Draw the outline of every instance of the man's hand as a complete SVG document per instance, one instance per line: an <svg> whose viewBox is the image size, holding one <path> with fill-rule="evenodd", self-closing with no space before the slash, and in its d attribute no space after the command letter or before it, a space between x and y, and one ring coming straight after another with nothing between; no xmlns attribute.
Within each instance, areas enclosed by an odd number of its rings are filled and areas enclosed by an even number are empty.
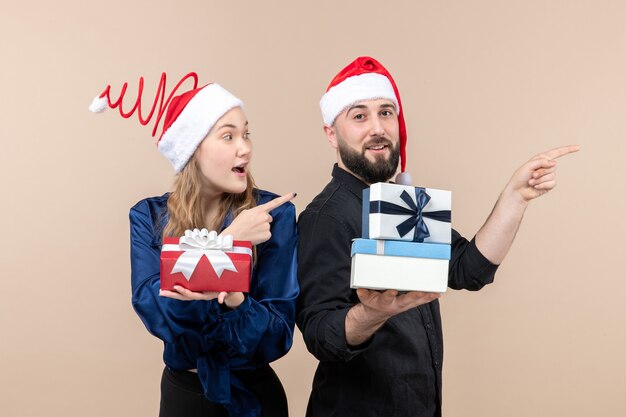
<svg viewBox="0 0 626 417"><path fill-rule="evenodd" d="M357 290L357 295L364 307L364 310L373 318L379 317L385 320L393 316L420 305L428 303L440 297L441 294L435 293L413 291L398 295L398 291L394 290L387 290L383 292L361 288Z"/></svg>
<svg viewBox="0 0 626 417"><path fill-rule="evenodd" d="M553 149L536 155L518 169L513 175L507 186L506 190L515 193L521 197L522 201L527 202L540 196L553 189L556 185L556 174L557 164L556 159L579 150L579 145L570 145Z"/></svg>
<svg viewBox="0 0 626 417"><path fill-rule="evenodd" d="M436 299L440 298L441 294L414 291L399 295L397 290L387 290L383 292L361 288L357 290L357 295L361 302L350 309L346 315L345 326L346 341L349 345L356 346L363 343L368 339L390 318L398 314L423 304L428 303Z"/></svg>
<svg viewBox="0 0 626 417"><path fill-rule="evenodd" d="M556 159L579 150L579 145L571 145L557 148L538 154L516 170L497 201L492 212L485 223L477 233L475 239L477 247L486 258L494 264L500 264L508 252L516 235L529 202L553 189L556 185Z"/></svg>
<svg viewBox="0 0 626 417"><path fill-rule="evenodd" d="M274 199L266 203L247 210L243 210L222 233L233 235L234 239L241 240L252 241L252 246L269 240L271 236L270 225L272 221L272 216L268 213L272 210L293 199L297 195L294 193L290 193Z"/></svg>

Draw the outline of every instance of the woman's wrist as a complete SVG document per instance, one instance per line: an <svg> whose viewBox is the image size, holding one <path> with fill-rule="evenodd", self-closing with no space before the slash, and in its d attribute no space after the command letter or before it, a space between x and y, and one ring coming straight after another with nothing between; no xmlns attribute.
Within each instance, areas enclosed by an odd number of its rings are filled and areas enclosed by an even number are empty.
<svg viewBox="0 0 626 417"><path fill-rule="evenodd" d="M239 307L244 301L245 299L245 295L241 292L232 292L234 293L229 293L224 299L224 303L227 307L231 309L235 309Z"/></svg>
<svg viewBox="0 0 626 417"><path fill-rule="evenodd" d="M237 232L235 228L231 225L230 225L221 232L220 235L232 235L234 239L235 238L236 238L238 233Z"/></svg>

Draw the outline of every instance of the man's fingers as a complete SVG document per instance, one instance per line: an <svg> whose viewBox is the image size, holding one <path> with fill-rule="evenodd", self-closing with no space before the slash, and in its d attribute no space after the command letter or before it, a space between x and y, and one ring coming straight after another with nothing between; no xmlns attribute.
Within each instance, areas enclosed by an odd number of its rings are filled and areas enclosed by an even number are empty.
<svg viewBox="0 0 626 417"><path fill-rule="evenodd" d="M369 308L388 314L395 315L407 310L432 301L441 297L441 294L428 292L412 291L399 295L398 290L387 290L383 292L376 290L370 290L359 287L357 294L361 302Z"/></svg>
<svg viewBox="0 0 626 417"><path fill-rule="evenodd" d="M533 186L534 189L539 190L552 190L556 185L556 181L554 180L550 180L552 181L547 181Z"/></svg>
<svg viewBox="0 0 626 417"><path fill-rule="evenodd" d="M276 198L264 204L257 206L267 212L268 212L272 210L293 199L297 194L295 193L289 193L287 194Z"/></svg>
<svg viewBox="0 0 626 417"><path fill-rule="evenodd" d="M441 294L437 293L427 292L415 291L411 291L399 297L407 301L411 300L412 301L426 301L428 302L440 297Z"/></svg>
<svg viewBox="0 0 626 417"><path fill-rule="evenodd" d="M535 171L541 169L550 169L555 167L556 166L556 162L551 160L544 157L534 159L528 162L527 164L531 171Z"/></svg>
<svg viewBox="0 0 626 417"><path fill-rule="evenodd" d="M554 173L556 170L556 165L551 168L544 168L538 169L533 172L532 176L534 179L538 179L548 174Z"/></svg>
<svg viewBox="0 0 626 417"><path fill-rule="evenodd" d="M576 152L580 149L580 145L567 145L569 146L558 147L542 153L536 156L536 158L544 157L551 160L556 159L565 155Z"/></svg>
<svg viewBox="0 0 626 417"><path fill-rule="evenodd" d="M370 297L370 293L368 289L363 288L359 288L356 290L358 298L362 301L362 302Z"/></svg>
<svg viewBox="0 0 626 417"><path fill-rule="evenodd" d="M554 181L556 178L556 173L550 173L538 178L530 179L528 183L530 186L534 186L535 187L540 184L551 181Z"/></svg>
<svg viewBox="0 0 626 417"><path fill-rule="evenodd" d="M380 294L380 298L383 303L389 304L393 302L398 294L398 290L387 290Z"/></svg>
<svg viewBox="0 0 626 417"><path fill-rule="evenodd" d="M398 290L386 290L382 292L378 290L374 290L363 288L357 288L357 294L361 302L367 303L371 301L384 303L389 304L393 302L398 294Z"/></svg>

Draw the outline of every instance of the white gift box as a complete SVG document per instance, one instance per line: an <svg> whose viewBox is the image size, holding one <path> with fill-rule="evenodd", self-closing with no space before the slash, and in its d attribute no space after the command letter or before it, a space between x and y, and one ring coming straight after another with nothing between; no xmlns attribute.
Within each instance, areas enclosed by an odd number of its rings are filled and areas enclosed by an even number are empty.
<svg viewBox="0 0 626 417"><path fill-rule="evenodd" d="M445 292L447 288L450 253L450 245L364 239L355 239L352 244L351 288L364 288L385 290L392 289L403 291Z"/></svg>
<svg viewBox="0 0 626 417"><path fill-rule="evenodd" d="M388 183L376 183L363 190L363 222L362 237L366 239L380 239L451 244L451 191L401 185Z"/></svg>

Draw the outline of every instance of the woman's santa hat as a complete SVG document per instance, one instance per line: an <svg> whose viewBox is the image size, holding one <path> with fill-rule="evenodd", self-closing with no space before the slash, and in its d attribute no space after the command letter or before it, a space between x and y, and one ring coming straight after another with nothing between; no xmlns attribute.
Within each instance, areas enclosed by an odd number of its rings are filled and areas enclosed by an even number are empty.
<svg viewBox="0 0 626 417"><path fill-rule="evenodd" d="M219 85L214 83L198 88L198 79L197 74L193 72L183 76L164 102L165 95L166 73L162 74L159 86L149 114L145 119L141 111L143 87L143 77L140 77L137 100L131 111L123 112L122 103L128 84L124 83L119 97L116 101L112 101L110 95L110 85L106 87L102 94L95 98L88 109L97 113L104 111L107 107L118 108L121 116L128 119L136 112L142 125L148 124L154 114L158 104L159 108L152 134L154 138L161 118L165 114L162 134L157 143L159 151L168 158L178 173L182 170L204 138L219 119L227 112L236 107L243 107L243 102ZM193 88L182 94L174 96L184 81L193 78Z"/></svg>
<svg viewBox="0 0 626 417"><path fill-rule="evenodd" d="M361 101L379 99L388 99L395 104L398 114L400 149L401 172L404 173L406 164L406 145L407 139L405 122L400 96L396 85L391 75L381 63L370 57L364 56L356 59L337 74L329 85L320 102L323 119L326 125L332 126L337 118L344 110Z"/></svg>

